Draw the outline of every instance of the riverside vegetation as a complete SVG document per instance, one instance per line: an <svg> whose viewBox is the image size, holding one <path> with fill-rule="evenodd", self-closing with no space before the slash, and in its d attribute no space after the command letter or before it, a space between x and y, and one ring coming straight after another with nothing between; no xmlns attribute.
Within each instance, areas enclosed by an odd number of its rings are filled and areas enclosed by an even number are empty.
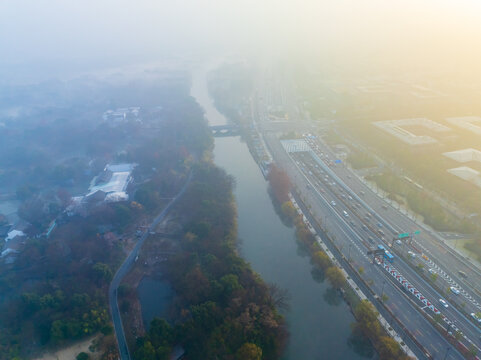
<svg viewBox="0 0 481 360"><path fill-rule="evenodd" d="M281 209L284 216L290 219L292 223L296 228L296 237L301 246L308 251L313 265L316 272L321 272L320 277L326 277L331 284L333 288L343 292L346 300L350 305L356 320L352 325L353 333L362 337L367 337L376 349L381 359L394 359L405 360L409 358L404 354L399 345L395 340L388 336L378 320L378 314L370 302L366 301L361 301L349 286L342 272L338 267L334 265L329 257L322 249L317 241L304 222L302 216L298 215L296 210L289 198L290 184L287 174L275 165L272 165L270 173L268 178L270 187L270 191L273 195L274 200Z"/></svg>

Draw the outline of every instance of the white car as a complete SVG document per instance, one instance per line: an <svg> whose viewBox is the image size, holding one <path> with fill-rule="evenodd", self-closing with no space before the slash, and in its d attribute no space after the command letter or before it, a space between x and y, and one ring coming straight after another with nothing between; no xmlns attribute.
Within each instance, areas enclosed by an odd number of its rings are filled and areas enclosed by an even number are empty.
<svg viewBox="0 0 481 360"><path fill-rule="evenodd" d="M475 313L472 313L470 314L473 319L480 323L481 323L481 318L476 315Z"/></svg>
<svg viewBox="0 0 481 360"><path fill-rule="evenodd" d="M335 201L331 201L330 203L332 206L336 206L336 202Z"/></svg>
<svg viewBox="0 0 481 360"><path fill-rule="evenodd" d="M454 294L458 295L460 292L457 288L453 287L450 287L450 289Z"/></svg>
<svg viewBox="0 0 481 360"><path fill-rule="evenodd" d="M449 306L447 302L443 299L439 299L439 302L446 308L450 307Z"/></svg>

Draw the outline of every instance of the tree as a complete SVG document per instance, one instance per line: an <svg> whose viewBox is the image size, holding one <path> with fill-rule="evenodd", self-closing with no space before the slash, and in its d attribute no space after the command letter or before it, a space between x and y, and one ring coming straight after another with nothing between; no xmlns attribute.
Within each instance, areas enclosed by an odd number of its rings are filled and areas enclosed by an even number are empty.
<svg viewBox="0 0 481 360"><path fill-rule="evenodd" d="M286 172L278 167L274 164L272 164L269 171L268 180L273 194L277 201L281 204L289 200L288 194L291 186L290 181Z"/></svg>
<svg viewBox="0 0 481 360"><path fill-rule="evenodd" d="M135 353L135 359L144 360L156 360L156 352L154 347L151 342L147 340L139 347Z"/></svg>
<svg viewBox="0 0 481 360"><path fill-rule="evenodd" d="M261 360L262 358L262 349L255 344L251 343L244 343L238 350L236 353L236 359L239 360Z"/></svg>
<svg viewBox="0 0 481 360"><path fill-rule="evenodd" d="M87 353L83 352L79 353L76 357L76 360L89 360L90 358L90 357Z"/></svg>
<svg viewBox="0 0 481 360"><path fill-rule="evenodd" d="M334 288L340 288L345 285L346 280L343 274L340 269L334 266L331 267L326 270L326 276Z"/></svg>
<svg viewBox="0 0 481 360"><path fill-rule="evenodd" d="M402 351L399 345L393 338L386 336L382 336L379 340L379 351L380 359L399 359L403 357Z"/></svg>
<svg viewBox="0 0 481 360"><path fill-rule="evenodd" d="M377 338L381 332L381 328L379 323L377 319L377 313L372 305L369 301L366 300L359 302L354 311L357 322L356 326L368 337L372 339L377 339Z"/></svg>
<svg viewBox="0 0 481 360"><path fill-rule="evenodd" d="M438 274L437 273L433 273L430 275L430 279L433 283L436 282L437 278L438 278Z"/></svg>
<svg viewBox="0 0 481 360"><path fill-rule="evenodd" d="M331 266L333 264L332 263L330 259L326 253L322 251L317 251L319 252L315 252L312 256L313 262L319 267L324 270L325 270Z"/></svg>
<svg viewBox="0 0 481 360"><path fill-rule="evenodd" d="M280 288L277 284L271 282L268 286L271 300L275 306L276 308L285 310L289 309L289 298L290 300L289 294L287 289Z"/></svg>
<svg viewBox="0 0 481 360"><path fill-rule="evenodd" d="M150 322L149 337L150 340L156 348L160 346L169 346L173 340L174 336L172 327L163 319L155 318Z"/></svg>
<svg viewBox="0 0 481 360"><path fill-rule="evenodd" d="M113 275L112 271L108 265L104 263L98 262L92 268L97 279L99 280L103 280L106 282L110 282L113 276Z"/></svg>
<svg viewBox="0 0 481 360"><path fill-rule="evenodd" d="M296 215L297 217L297 212L291 201L287 201L283 203L281 207L282 213L290 219L295 219Z"/></svg>

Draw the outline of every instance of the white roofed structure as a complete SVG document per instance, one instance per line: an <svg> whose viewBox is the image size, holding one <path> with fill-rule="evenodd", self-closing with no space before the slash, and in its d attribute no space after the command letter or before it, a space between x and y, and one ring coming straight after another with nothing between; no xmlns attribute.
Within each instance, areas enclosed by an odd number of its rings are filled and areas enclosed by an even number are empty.
<svg viewBox="0 0 481 360"><path fill-rule="evenodd" d="M462 163L474 161L481 162L481 151L475 149L469 148L465 149L456 151L448 152L443 153L443 155L456 161Z"/></svg>

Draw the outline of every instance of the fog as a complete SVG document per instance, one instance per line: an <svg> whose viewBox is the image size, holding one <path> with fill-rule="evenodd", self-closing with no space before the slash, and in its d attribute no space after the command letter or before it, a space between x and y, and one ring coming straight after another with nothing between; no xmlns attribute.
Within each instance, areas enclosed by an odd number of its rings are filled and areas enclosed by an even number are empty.
<svg viewBox="0 0 481 360"><path fill-rule="evenodd" d="M325 65L336 64L352 70L370 68L376 71L410 69L469 74L477 69L481 59L481 4L474 0L433 0L396 2L376 0L358 1L354 0L326 1L307 0L299 1L250 0L238 1L203 0L189 1L84 1L80 2L53 0L25 1L0 1L0 63L2 80L19 81L33 76L37 78L176 57L217 56L228 53L243 56L265 55L290 61L299 60Z"/></svg>

